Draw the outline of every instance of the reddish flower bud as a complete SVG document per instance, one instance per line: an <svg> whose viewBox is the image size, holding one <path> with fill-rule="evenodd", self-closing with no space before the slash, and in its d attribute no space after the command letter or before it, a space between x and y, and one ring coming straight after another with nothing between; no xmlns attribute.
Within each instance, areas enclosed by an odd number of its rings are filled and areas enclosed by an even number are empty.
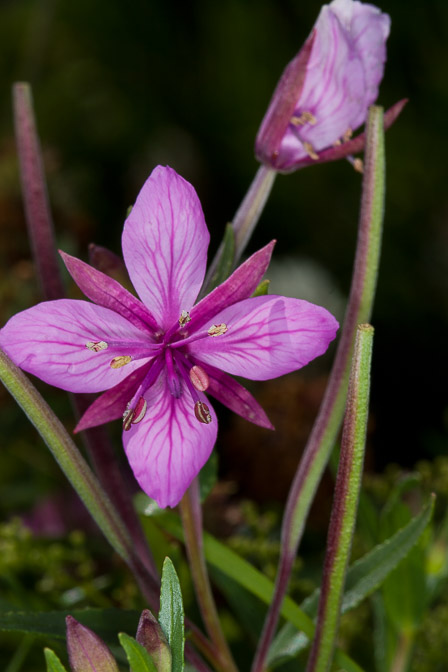
<svg viewBox="0 0 448 672"><path fill-rule="evenodd" d="M119 672L118 666L109 649L103 641L92 631L88 628L84 626L71 616L67 616L66 621L67 646L70 664L72 672Z"/></svg>
<svg viewBox="0 0 448 672"><path fill-rule="evenodd" d="M151 656L158 672L171 672L171 651L165 636L158 622L149 610L145 609L141 615L137 631L136 638L137 642L141 644L148 652Z"/></svg>

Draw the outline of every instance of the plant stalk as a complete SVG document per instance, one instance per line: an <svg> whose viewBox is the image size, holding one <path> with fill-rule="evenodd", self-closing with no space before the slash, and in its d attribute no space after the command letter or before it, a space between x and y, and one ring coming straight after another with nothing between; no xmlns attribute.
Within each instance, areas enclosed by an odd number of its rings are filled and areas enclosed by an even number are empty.
<svg viewBox="0 0 448 672"><path fill-rule="evenodd" d="M222 631L207 571L203 547L202 520L202 515L199 491L199 479L195 478L180 502L180 510L188 559L197 598L205 628L216 650L216 667L223 672L238 672L226 640Z"/></svg>
<svg viewBox="0 0 448 672"><path fill-rule="evenodd" d="M331 664L335 647L345 580L348 565L356 519L363 468L369 403L371 359L374 329L369 325L359 325L355 346L347 399L347 404L333 505L329 528L326 553L315 634L307 666L307 672L327 672Z"/></svg>
<svg viewBox="0 0 448 672"><path fill-rule="evenodd" d="M252 668L252 672L263 672L270 644L276 629L283 599L287 589L293 564L301 538L309 509L338 434L344 412L351 358L358 324L369 323L374 300L380 256L385 190L385 165L383 109L372 105L368 115L365 160L357 244L350 293L343 327L324 398L290 490L283 520L281 551L273 599L268 612Z"/></svg>

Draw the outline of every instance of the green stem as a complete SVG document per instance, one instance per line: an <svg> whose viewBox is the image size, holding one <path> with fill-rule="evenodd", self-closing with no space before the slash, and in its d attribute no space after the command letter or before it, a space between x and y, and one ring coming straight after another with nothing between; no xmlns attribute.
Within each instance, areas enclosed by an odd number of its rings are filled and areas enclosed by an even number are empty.
<svg viewBox="0 0 448 672"><path fill-rule="evenodd" d="M258 170L249 189L236 213L232 222L235 238L234 266L236 266L244 251L257 224L271 191L277 172L263 165L261 165ZM209 291L212 278L215 274L218 265L224 249L224 245L222 242L216 254L209 267L200 295L200 299Z"/></svg>
<svg viewBox="0 0 448 672"><path fill-rule="evenodd" d="M58 262L57 250L38 133L36 125L30 84L21 82L13 85L13 103L16 139L18 152L24 205L29 236L43 296L48 300L64 298L65 294ZM157 571L137 516L134 510L128 486L119 465L104 427L96 427L83 432L82 436L92 464L104 489L114 503L130 534L133 538L136 552L157 580ZM91 402L89 395L70 395L76 416L79 418Z"/></svg>
<svg viewBox="0 0 448 672"><path fill-rule="evenodd" d="M344 412L350 366L357 326L361 323L369 323L374 299L379 262L384 206L385 182L385 166L383 109L375 106L370 108L368 120L363 184L356 253L351 287L344 324L324 398L290 490L283 520L281 552L273 599L267 615L263 631L251 672L261 672L264 668L267 653L276 629L282 602L287 589L291 572L309 509L338 434Z"/></svg>
<svg viewBox="0 0 448 672"><path fill-rule="evenodd" d="M327 672L332 661L338 626L345 579L352 543L361 484L369 403L371 358L373 338L373 328L369 325L360 325L357 334L347 399L347 405L333 505L328 535L327 546L315 634L307 667L307 672Z"/></svg>
<svg viewBox="0 0 448 672"><path fill-rule="evenodd" d="M411 634L402 632L399 639L393 662L391 668L391 672L407 672L412 650L413 642L413 638Z"/></svg>
<svg viewBox="0 0 448 672"><path fill-rule="evenodd" d="M199 493L199 482L196 477L182 499L180 505L180 510L188 559L197 598L205 628L215 648L215 666L223 672L236 672L237 670L222 630L212 592L207 571L203 547L202 522L202 514Z"/></svg>
<svg viewBox="0 0 448 672"><path fill-rule="evenodd" d="M133 542L116 511L100 484L63 426L53 413L50 408L22 371L0 350L0 378L5 386L21 407L37 430L110 544L136 573L142 590L152 604L157 604L158 598L157 584L148 573L133 551Z"/></svg>

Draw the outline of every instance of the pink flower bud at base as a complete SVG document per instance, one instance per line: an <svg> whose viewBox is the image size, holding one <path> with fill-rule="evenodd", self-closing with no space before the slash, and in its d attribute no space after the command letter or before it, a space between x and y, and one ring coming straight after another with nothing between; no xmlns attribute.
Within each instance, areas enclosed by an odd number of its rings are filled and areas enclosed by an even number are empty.
<svg viewBox="0 0 448 672"><path fill-rule="evenodd" d="M66 621L67 646L70 664L72 672L119 672L118 666L109 649L103 641L92 631L88 628L84 626L71 616L67 616Z"/></svg>

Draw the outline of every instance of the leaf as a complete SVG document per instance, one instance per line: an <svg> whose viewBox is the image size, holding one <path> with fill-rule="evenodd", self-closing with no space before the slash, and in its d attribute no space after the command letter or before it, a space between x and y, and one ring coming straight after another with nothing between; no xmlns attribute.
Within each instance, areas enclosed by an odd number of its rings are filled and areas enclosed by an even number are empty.
<svg viewBox="0 0 448 672"><path fill-rule="evenodd" d="M270 604L274 589L273 582L247 562L214 538L210 534L204 533L203 540L205 557L208 562L241 585L254 595L258 597L266 604ZM290 597L286 596L283 601L281 614L295 625L295 630L300 629L307 633L309 637L313 637L314 627L312 620ZM166 510L159 509L153 517L154 522L177 539L183 541L183 532L181 523L178 516ZM360 667L345 654L341 650L336 650L335 659L346 672L362 672ZM143 506L139 509L139 513L148 515L147 508ZM136 502L143 504L143 499Z"/></svg>
<svg viewBox="0 0 448 672"><path fill-rule="evenodd" d="M375 548L353 564L347 573L346 582L341 610L341 614L355 607L364 599L376 590L418 542L430 521L432 516L435 498L433 495L423 510L406 525L387 540ZM307 646L308 638L289 623L282 628L271 646L267 663L271 666L277 665L294 656ZM318 588L312 595L303 602L301 606L308 616L315 618L317 611L320 592Z"/></svg>
<svg viewBox="0 0 448 672"><path fill-rule="evenodd" d="M233 266L235 254L235 236L233 226L229 222L226 226L225 231L221 245L222 245L222 252L216 269L212 277L208 288L208 292L212 291L212 290L226 280L231 274Z"/></svg>
<svg viewBox="0 0 448 672"><path fill-rule="evenodd" d="M414 631L420 624L427 604L426 581L426 555L424 547L421 543L414 547L405 560L396 571L392 572L383 585L382 593L386 615L391 624L399 632L404 631L408 634ZM416 484L416 475L411 474L396 485L382 513L380 529L383 537L390 534L400 527L408 522L411 517L411 511L407 505L402 499L402 495Z"/></svg>
<svg viewBox="0 0 448 672"><path fill-rule="evenodd" d="M263 279L257 287L251 297L255 297L267 295L269 290L270 280L268 279Z"/></svg>
<svg viewBox="0 0 448 672"><path fill-rule="evenodd" d="M0 612L0 631L33 633L45 636L65 639L66 633L65 617L70 615L87 627L91 628L100 638L109 643L115 644L117 632L124 630L132 632L136 632L139 619L139 612L132 610L106 609L87 609L79 610L48 612L26 612L20 611Z"/></svg>
<svg viewBox="0 0 448 672"><path fill-rule="evenodd" d="M49 648L44 648L44 652L47 668L47 672L66 672L66 670L55 653Z"/></svg>
<svg viewBox="0 0 448 672"><path fill-rule="evenodd" d="M157 672L157 669L151 657L144 647L133 638L125 633L119 633L118 637L121 645L125 651L132 672Z"/></svg>
<svg viewBox="0 0 448 672"><path fill-rule="evenodd" d="M168 556L164 561L162 574L160 602L159 622L171 648L172 658L172 672L183 672L184 666L184 615L182 597L179 581L174 567Z"/></svg>

